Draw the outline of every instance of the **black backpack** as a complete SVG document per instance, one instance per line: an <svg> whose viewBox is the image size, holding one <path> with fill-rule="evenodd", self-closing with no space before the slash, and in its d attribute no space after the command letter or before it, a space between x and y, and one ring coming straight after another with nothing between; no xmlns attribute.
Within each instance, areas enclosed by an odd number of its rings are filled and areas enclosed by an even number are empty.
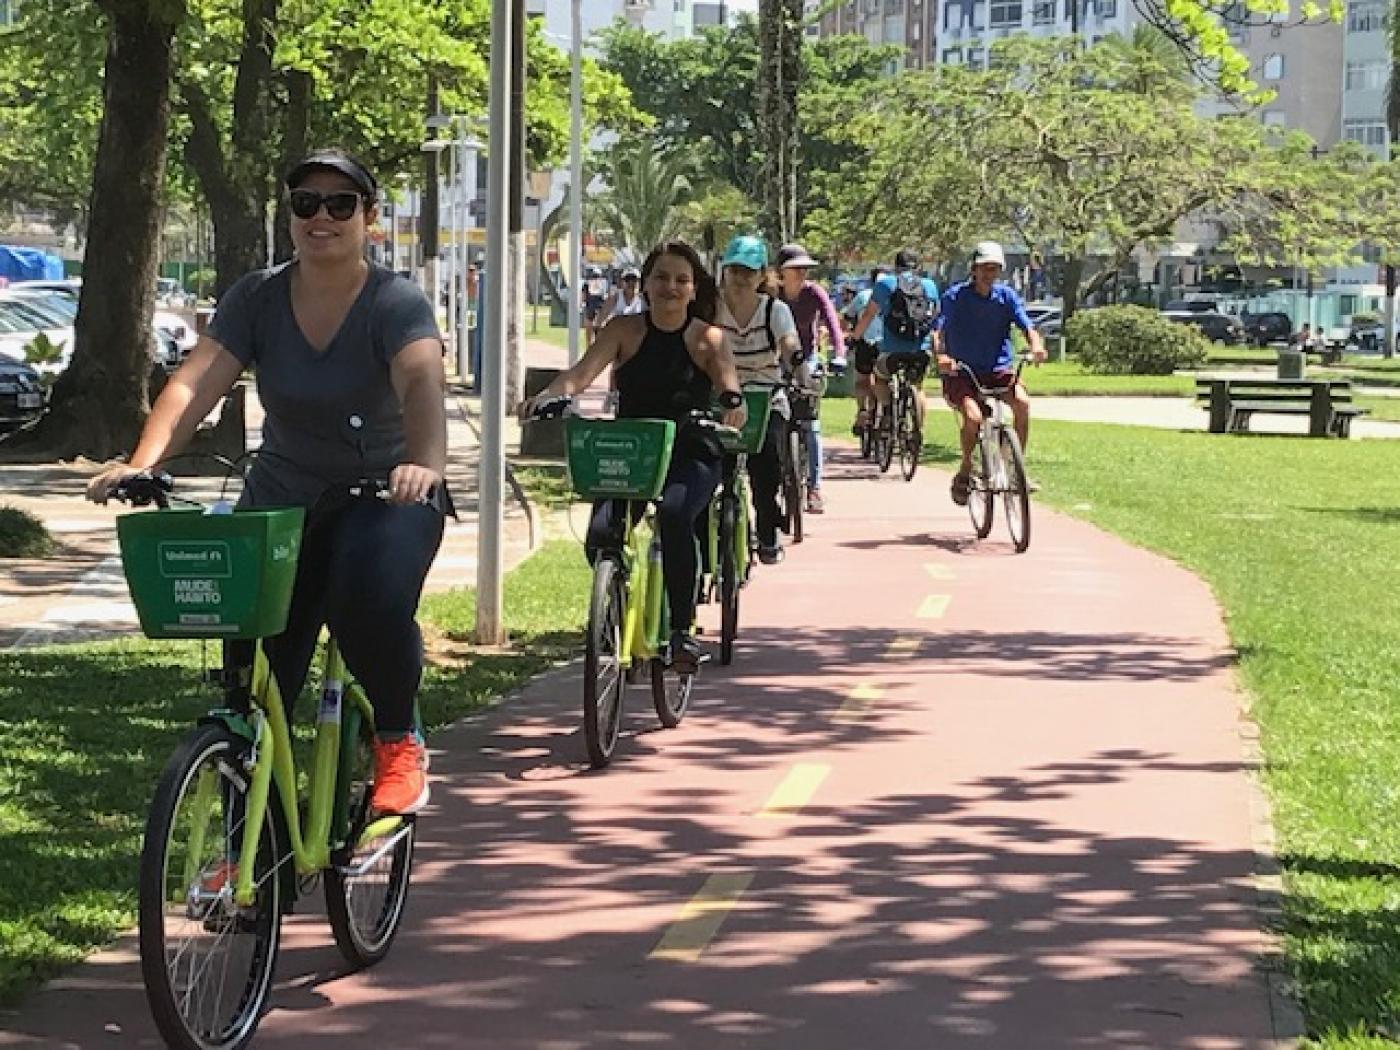
<svg viewBox="0 0 1400 1050"><path fill-rule="evenodd" d="M917 274L899 274L884 321L885 329L904 341L922 343L932 330L938 306L926 293L923 281ZM914 283L911 290L905 290L905 277L911 277Z"/></svg>

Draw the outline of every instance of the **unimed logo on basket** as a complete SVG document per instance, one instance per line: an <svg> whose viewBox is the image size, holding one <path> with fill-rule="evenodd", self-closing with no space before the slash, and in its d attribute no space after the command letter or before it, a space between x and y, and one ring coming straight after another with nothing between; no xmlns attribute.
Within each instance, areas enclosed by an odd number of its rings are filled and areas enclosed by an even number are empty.
<svg viewBox="0 0 1400 1050"><path fill-rule="evenodd" d="M232 561L228 543L220 541L192 540L161 542L158 547L158 558L161 575L166 578L183 579L223 579L232 577Z"/></svg>
<svg viewBox="0 0 1400 1050"><path fill-rule="evenodd" d="M639 449L639 444L636 438L631 436L599 434L595 439L592 450L597 462L598 474L605 476L622 477L628 477L634 468Z"/></svg>

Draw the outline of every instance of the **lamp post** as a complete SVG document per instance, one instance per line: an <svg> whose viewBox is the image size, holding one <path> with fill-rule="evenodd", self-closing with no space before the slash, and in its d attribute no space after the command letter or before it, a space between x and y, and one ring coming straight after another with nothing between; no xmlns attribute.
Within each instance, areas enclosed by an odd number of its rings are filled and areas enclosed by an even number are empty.
<svg viewBox="0 0 1400 1050"><path fill-rule="evenodd" d="M580 344L582 264L582 201L583 197L582 142L582 0L571 0L571 125L570 148L570 265L564 274L568 281L566 303L568 323L568 360L570 367L580 359Z"/></svg>
<svg viewBox="0 0 1400 1050"><path fill-rule="evenodd" d="M511 63L505 59L512 54L512 0L493 0L490 37L489 154L487 246L486 261L488 303L482 363L481 392L482 423L479 480L476 639L481 644L499 645L504 639L502 611L502 506L504 483L504 355L509 306L508 243L511 192L510 182L512 145L510 139Z"/></svg>
<svg viewBox="0 0 1400 1050"><path fill-rule="evenodd" d="M440 303L440 230L439 197L437 183L438 157L449 144L444 140L433 138L420 143L420 150L428 159L428 169L432 174L433 183L425 187L421 197L423 207L420 222L422 229L420 234L424 257L424 287L433 309L434 317L438 316ZM430 118L429 127L433 126Z"/></svg>

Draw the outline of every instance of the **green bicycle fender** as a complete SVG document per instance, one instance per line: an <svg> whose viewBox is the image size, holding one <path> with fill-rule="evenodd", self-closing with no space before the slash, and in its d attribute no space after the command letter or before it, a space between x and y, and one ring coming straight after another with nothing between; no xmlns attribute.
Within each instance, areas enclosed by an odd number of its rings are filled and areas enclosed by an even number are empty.
<svg viewBox="0 0 1400 1050"><path fill-rule="evenodd" d="M197 720L199 725L214 725L221 726L234 735L242 739L251 745L255 739L255 732L244 714L232 709L213 709Z"/></svg>

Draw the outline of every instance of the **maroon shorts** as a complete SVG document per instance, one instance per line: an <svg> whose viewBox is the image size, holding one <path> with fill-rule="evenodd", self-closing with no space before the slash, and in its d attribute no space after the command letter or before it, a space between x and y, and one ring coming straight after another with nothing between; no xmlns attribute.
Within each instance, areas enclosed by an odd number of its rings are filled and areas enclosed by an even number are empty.
<svg viewBox="0 0 1400 1050"><path fill-rule="evenodd" d="M966 398L978 396L976 388L965 372L960 371L942 377L943 394L948 403L959 409ZM1016 378L1013 370L1001 370L990 373L978 374L977 378L979 383L988 390L1010 390L1015 384Z"/></svg>

